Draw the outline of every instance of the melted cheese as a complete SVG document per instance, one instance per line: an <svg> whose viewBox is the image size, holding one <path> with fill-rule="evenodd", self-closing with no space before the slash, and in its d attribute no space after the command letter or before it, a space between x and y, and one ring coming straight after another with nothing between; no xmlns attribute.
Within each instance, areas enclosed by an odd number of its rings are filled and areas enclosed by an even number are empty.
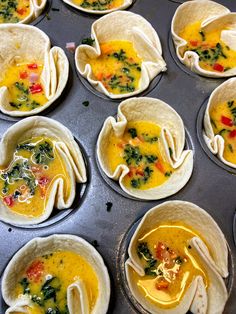
<svg viewBox="0 0 236 314"><path fill-rule="evenodd" d="M170 165L167 160L163 146L160 140L160 132L161 130L159 126L151 122L145 121L130 121L127 125L125 132L122 138L118 138L112 133L109 137L109 141L106 150L106 156L110 170L113 174L118 165L125 164L129 167L130 173L124 177L124 184L128 187L138 188L144 190L158 186L166 182L173 172L174 170ZM130 133L132 129L136 130L137 135L133 139ZM133 154L134 158L131 157L127 163L127 159ZM135 154L138 154L137 158L135 160ZM125 153L127 149L129 152Z"/></svg>
<svg viewBox="0 0 236 314"><path fill-rule="evenodd" d="M236 99L234 100L230 100L226 102L215 105L210 112L211 124L215 135L219 134L223 137L225 141L223 157L228 161L236 165Z"/></svg>
<svg viewBox="0 0 236 314"><path fill-rule="evenodd" d="M48 201L52 186L56 179L62 178L64 182L64 196L66 201L70 193L71 185L64 161L55 148L55 141L52 139L44 137L38 137L26 142L27 144L36 146L36 150L28 151L30 150L20 149L15 151L12 162L7 168L0 170L0 196L3 202L8 208L16 213L30 217L39 217L44 211ZM53 158L48 158L44 161L37 162L36 160L40 145L44 144L45 142L49 144L52 149L51 153ZM14 196L16 192L18 195ZM43 156L47 156L44 153Z"/></svg>
<svg viewBox="0 0 236 314"><path fill-rule="evenodd" d="M85 258L73 252L67 251L57 251L40 257L39 257L28 266L24 273L20 274L19 281L16 285L15 292L15 297L21 297L24 293L24 288L20 282L27 279L29 291L28 296L38 296L39 302L31 302L31 308L27 308L29 314L45 314L48 308L54 309L57 307L60 312L64 313L67 306L67 295L66 295L68 286L77 281L78 279L82 281L86 289L89 303L90 313L95 305L99 293L98 286L98 280L95 272L91 265L87 262ZM56 288L56 296L54 300L53 297L47 299L44 294L42 288L46 281L54 276L56 283L52 281L47 284ZM41 265L39 266L34 266L32 265Z"/></svg>
<svg viewBox="0 0 236 314"><path fill-rule="evenodd" d="M101 55L97 58L88 60L91 66L94 79L100 81L109 92L115 94L129 93L134 91L139 88L139 83L141 75L141 65L142 61L135 50L133 44L128 41L109 41L111 42L101 43L100 45L101 51Z"/></svg>
<svg viewBox="0 0 236 314"><path fill-rule="evenodd" d="M146 242L154 258L156 258L157 243L162 242L167 246L169 251L173 250L178 258L181 257L182 261L181 265L175 263L170 269L165 265L165 260L161 261L157 261L157 270L162 270L162 275L152 276L145 275L144 277L139 276L133 269L132 272L132 278L137 284L141 293L143 293L148 300L153 303L164 309L168 309L176 307L180 302L189 286L196 276L200 276L203 278L206 289L208 286L208 278L204 268L198 256L192 252L192 250L188 243L191 238L195 236L199 236L196 232L179 222L168 223L164 223L155 228L138 240L139 243ZM162 288L158 288L157 284L161 277L168 283L168 287ZM140 259L144 268L147 266L145 259Z"/></svg>
<svg viewBox="0 0 236 314"><path fill-rule="evenodd" d="M124 0L105 0L101 1L93 0L73 0L74 3L84 8L84 9L97 10L108 10L119 7L124 3Z"/></svg>
<svg viewBox="0 0 236 314"><path fill-rule="evenodd" d="M14 65L9 66L4 74L2 79L0 82L0 87L5 86L7 87L10 95L9 109L13 111L13 110L26 111L30 111L41 106L45 104L48 100L45 96L42 85L40 81L40 76L43 68L43 64L32 63L34 64L24 63L12 64ZM34 83L30 83L30 76L36 75L36 79ZM37 86L39 89L37 92Z"/></svg>
<svg viewBox="0 0 236 314"><path fill-rule="evenodd" d="M0 14L0 23L16 23L26 18L30 13L30 0L8 0L0 2L0 12L4 12Z"/></svg>
<svg viewBox="0 0 236 314"><path fill-rule="evenodd" d="M181 48L182 57L186 51L195 51L199 54L200 58L200 62L199 63L200 67L208 71L219 72L223 72L229 69L236 67L236 51L229 48L221 39L221 33L222 29L215 30L210 32L202 32L201 27L201 20L192 24L187 25L180 33L179 36L187 41L186 46Z"/></svg>

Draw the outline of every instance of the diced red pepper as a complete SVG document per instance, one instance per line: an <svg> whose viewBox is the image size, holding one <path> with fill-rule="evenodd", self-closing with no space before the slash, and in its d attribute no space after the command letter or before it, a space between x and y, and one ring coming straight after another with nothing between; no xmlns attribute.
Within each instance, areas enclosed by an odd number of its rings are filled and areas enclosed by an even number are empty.
<svg viewBox="0 0 236 314"><path fill-rule="evenodd" d="M16 10L18 14L22 15L25 14L26 10L25 8L19 8Z"/></svg>
<svg viewBox="0 0 236 314"><path fill-rule="evenodd" d="M155 164L155 166L160 172L165 173L165 170L161 162L159 161L158 160Z"/></svg>
<svg viewBox="0 0 236 314"><path fill-rule="evenodd" d="M141 169L137 169L136 172L137 175L144 176L144 171Z"/></svg>
<svg viewBox="0 0 236 314"><path fill-rule="evenodd" d="M20 76L19 74L20 78L21 79L25 79L29 76L28 75L27 71L23 71L25 72L20 72Z"/></svg>
<svg viewBox="0 0 236 314"><path fill-rule="evenodd" d="M48 178L44 176L45 177L41 177L38 181L39 185L44 186L48 184L50 180L48 179L50 178Z"/></svg>
<svg viewBox="0 0 236 314"><path fill-rule="evenodd" d="M231 126L229 127L233 126L233 122L232 119L229 118L224 116L221 116L221 123L222 123L227 126Z"/></svg>
<svg viewBox="0 0 236 314"><path fill-rule="evenodd" d="M215 63L213 67L214 70L220 72L224 72L224 68L221 64L217 63Z"/></svg>
<svg viewBox="0 0 236 314"><path fill-rule="evenodd" d="M229 134L229 137L232 138L236 137L236 129L232 130Z"/></svg>
<svg viewBox="0 0 236 314"><path fill-rule="evenodd" d="M196 40L190 40L190 44L195 47L198 45L198 41Z"/></svg>
<svg viewBox="0 0 236 314"><path fill-rule="evenodd" d="M33 64L29 64L26 66L30 69L38 69L38 65L35 63L31 63Z"/></svg>
<svg viewBox="0 0 236 314"><path fill-rule="evenodd" d="M44 265L42 261L37 260L33 262L32 263L26 271L27 277L31 280L35 282L37 282L41 279L44 269Z"/></svg>
<svg viewBox="0 0 236 314"><path fill-rule="evenodd" d="M160 280L162 281L158 281L156 284L156 289L159 290L167 289L169 285L169 283L165 280Z"/></svg>
<svg viewBox="0 0 236 314"><path fill-rule="evenodd" d="M43 90L42 85L38 83L39 84L34 84L29 87L31 94L41 93Z"/></svg>
<svg viewBox="0 0 236 314"><path fill-rule="evenodd" d="M5 196L3 199L3 200L7 206L12 207L14 204L13 196L9 195L10 196Z"/></svg>

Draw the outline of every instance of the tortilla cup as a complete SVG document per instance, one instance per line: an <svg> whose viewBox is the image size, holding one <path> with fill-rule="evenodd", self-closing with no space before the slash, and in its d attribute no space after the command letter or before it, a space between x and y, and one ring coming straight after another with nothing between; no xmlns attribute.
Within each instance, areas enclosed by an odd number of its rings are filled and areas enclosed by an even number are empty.
<svg viewBox="0 0 236 314"><path fill-rule="evenodd" d="M109 14L92 23L91 36L95 41L93 47L86 45L81 45L77 47L75 54L75 60L77 69L80 74L87 79L94 88L100 92L111 98L116 99L133 96L142 92L148 87L153 78L161 72L166 71L166 64L162 57L162 49L158 35L149 22L139 15L131 12L126 12L118 11ZM93 75L91 66L89 63L89 59L99 57L101 54L100 43L108 42L115 40L123 40L132 42L137 53L142 60L141 73L141 77L139 83L139 88L133 92L121 94L114 94L108 91L101 82L97 80Z"/></svg>
<svg viewBox="0 0 236 314"><path fill-rule="evenodd" d="M99 135L97 143L97 154L99 163L102 169L107 176L112 179L118 181L121 187L126 193L139 199L154 200L166 197L176 193L185 186L191 176L193 168L193 152L190 150L184 150L185 142L185 131L183 122L181 118L174 109L164 102L153 98L144 97L140 98L131 98L120 103L118 109L117 122L114 117L108 117L105 122ZM114 131L115 136L120 137L124 134L127 122L134 120L140 121L141 120L153 122L161 127L161 139L168 162L175 170L169 179L163 184L154 188L144 190L140 190L130 187L125 186L123 182L125 177L129 172L129 168L124 164L120 164L116 169L114 173L110 172L109 163L106 154L106 149L110 134ZM170 155L169 147L171 148L172 154Z"/></svg>
<svg viewBox="0 0 236 314"><path fill-rule="evenodd" d="M0 70L1 68L0 81L4 76L5 72L11 63L15 61L24 62L26 61L30 63L35 62L35 60L42 62L44 65L41 75L41 82L43 86L45 95L48 100L44 105L29 111L12 110L10 103L10 97L7 86L0 87L0 109L3 113L11 116L20 117L34 115L46 109L60 96L66 85L69 74L69 62L64 52L61 48L57 47L50 48L50 41L48 36L44 32L33 26L18 24L0 24L0 35L2 39L0 46L0 53L2 57L0 60Z"/></svg>
<svg viewBox="0 0 236 314"><path fill-rule="evenodd" d="M127 259L125 267L128 284L131 291L137 301L147 310L151 313L164 314L162 313L181 314L187 313L189 309L194 314L200 313L215 314L219 314L223 312L228 296L227 290L223 278L228 277L228 254L227 243L222 232L216 223L210 215L198 206L192 203L181 201L168 201L150 209L143 217L131 239L128 249L129 258ZM144 294L142 294L135 283L131 279L131 269L135 270L141 277L145 275L136 250L137 241L143 236L163 222L166 223L180 222L196 231L204 239L204 243L199 237L193 237L189 243L194 251L199 257L209 278L209 286L206 291L201 275L194 279L183 297L175 308L166 309L160 308L147 300Z"/></svg>
<svg viewBox="0 0 236 314"><path fill-rule="evenodd" d="M122 5L118 7L112 9L104 10L93 10L84 8L81 6L77 4L72 0L63 0L65 3L81 11L88 13L95 14L99 14L101 15L113 12L113 11L122 10L123 10L129 7L133 2L133 0L124 0Z"/></svg>
<svg viewBox="0 0 236 314"><path fill-rule="evenodd" d="M192 0L184 3L178 7L172 20L171 29L172 36L176 49L176 53L180 61L194 72L203 76L217 78L228 77L236 75L236 68L232 68L222 72L215 72L206 70L200 67L199 62L199 55L193 51L186 51L182 57L181 49L187 44L186 40L180 37L180 32L188 25L201 20L202 31L222 30L221 35L221 39L227 46L233 50L236 50L235 38L236 34L236 13L231 13L229 9L218 3L207 0ZM230 30L223 29L230 25Z"/></svg>
<svg viewBox="0 0 236 314"><path fill-rule="evenodd" d="M92 311L90 313L87 301L87 293L84 284L81 280L77 280L67 288L67 294L69 313L72 314L80 313L87 314L105 314L108 308L110 296L110 281L107 269L101 256L94 247L85 240L77 236L66 234L60 235L56 234L45 238L35 238L30 241L15 254L7 266L4 273L2 281L2 293L4 301L11 307L6 312L6 314L14 314L14 312L27 313L26 308L32 306L32 301L26 297L17 299L14 293L16 283L19 281L19 276L34 259L43 255L49 254L58 250L65 251L70 251L78 254L85 259L91 266L97 275L99 292L98 293L98 297Z"/></svg>
<svg viewBox="0 0 236 314"><path fill-rule="evenodd" d="M210 113L211 109L222 103L227 101L230 99L236 99L236 78L231 78L220 85L213 91L209 99L205 113L204 118L204 128L203 137L210 151L215 155L217 155L220 160L225 164L233 168L236 168L236 164L230 162L225 159L223 155L225 148L225 141L223 137L219 134L215 135L213 129L211 122Z"/></svg>
<svg viewBox="0 0 236 314"><path fill-rule="evenodd" d="M32 217L24 216L12 211L0 199L0 219L5 222L17 225L22 225L37 224L46 220L51 215L54 205L58 210L69 208L72 204L75 198L76 188L76 182L81 183L86 182L86 170L83 158L79 147L73 137L72 133L64 126L60 123L52 119L44 117L37 116L35 117L26 118L16 123L7 130L3 136L0 143L0 166L7 167L10 163L13 157L17 144L21 143L34 137L43 136L52 138L56 141L55 148L65 164L70 179L71 187L68 198L66 200L63 192L64 182L62 178L59 178L54 181L44 211L42 215L38 217Z"/></svg>

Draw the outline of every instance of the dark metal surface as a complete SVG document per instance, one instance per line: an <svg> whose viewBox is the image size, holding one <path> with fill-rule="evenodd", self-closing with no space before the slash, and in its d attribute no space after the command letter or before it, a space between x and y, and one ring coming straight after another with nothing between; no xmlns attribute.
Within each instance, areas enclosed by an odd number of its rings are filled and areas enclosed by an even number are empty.
<svg viewBox="0 0 236 314"><path fill-rule="evenodd" d="M105 119L109 116L116 114L118 102L99 97L85 86L78 77L74 64L74 55L66 50L70 63L70 77L66 90L58 101L42 114L60 122L69 128L85 150L85 157L88 162L90 178L83 196L83 201L76 199L75 208L67 215L53 223L45 223L42 227L20 228L0 223L0 276L11 258L19 248L36 236L45 236L55 233L69 233L81 236L91 242L96 240L98 244L97 249L102 255L109 270L111 278L111 301L109 313L124 314L137 313L125 297L121 285L118 266L118 252L124 236L132 224L152 207L164 201L142 202L127 198L118 193L105 182L97 166L95 152L97 136ZM211 214L219 225L225 235L231 249L234 263L236 259L236 254L234 241L236 196L235 190L236 180L235 176L214 162L204 151L197 135L199 128L199 111L205 100L216 87L220 84L222 80L204 78L196 75L191 75L181 67L175 56L169 35L171 19L179 3L168 0L137 0L129 10L141 15L149 21L157 31L160 37L163 49L163 53L168 69L156 86L148 91L147 96L158 98L166 102L180 114L189 133L189 139L194 150L194 169L191 179L181 191L166 199L171 200L176 199L190 201L197 204ZM53 44L65 48L66 42L75 41L78 45L83 38L90 35L91 25L98 17L80 12L66 5L61 0L53 0L47 16L38 22L37 26L49 35ZM234 278L233 289L224 313L231 314L236 313L236 279ZM0 114L0 136L17 120ZM235 0L224 0L219 2L236 11ZM2 298L0 298L0 313L4 314L6 307ZM107 201L113 204L111 211L107 211ZM89 107L83 106L82 101L89 101Z"/></svg>

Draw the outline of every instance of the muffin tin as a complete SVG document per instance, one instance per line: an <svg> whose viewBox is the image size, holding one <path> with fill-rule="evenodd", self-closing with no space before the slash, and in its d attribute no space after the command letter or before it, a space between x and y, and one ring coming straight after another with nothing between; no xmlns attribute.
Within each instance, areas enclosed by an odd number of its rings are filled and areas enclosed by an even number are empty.
<svg viewBox="0 0 236 314"><path fill-rule="evenodd" d="M13 254L27 242L37 236L47 236L54 233L68 233L78 235L93 243L104 259L110 273L111 281L111 297L109 313L124 314L138 313L143 310L134 305L128 296L123 269L123 265L130 235L134 230L136 223L149 209L163 201L139 201L121 194L114 182L105 181L98 167L96 160L96 145L97 137L106 118L116 114L118 105L121 100L111 100L101 96L78 75L75 68L74 59L74 54L65 50L66 42L74 41L76 45L80 44L82 39L89 36L92 23L99 17L80 12L59 0L49 0L44 16L40 17L32 23L44 31L50 38L53 45L57 45L64 49L70 62L70 74L67 86L61 98L41 114L57 120L69 128L79 142L87 166L88 182L78 189L77 198L72 209L54 213L53 217L44 223L39 225L26 228L16 227L0 222L0 277ZM236 310L236 279L234 275L234 264L236 260L236 249L234 239L236 235L236 220L235 216L236 200L235 187L236 183L235 172L230 169L223 167L218 159L210 153L203 141L202 134L202 121L207 100L212 91L224 81L220 79L204 78L190 73L178 60L173 49L170 33L170 23L176 9L183 1L171 0L136 0L128 10L141 15L149 21L159 34L163 50L163 56L167 64L167 71L161 75L151 88L144 92L146 96L161 99L171 106L179 113L183 120L186 128L186 146L192 148L194 152L194 170L189 182L181 191L165 200L184 200L192 202L205 209L216 220L226 237L230 248L229 267L230 274L228 288L232 292L225 309L224 313L233 314ZM0 137L17 119L0 114ZM235 0L217 0L235 12ZM4 313L7 307L1 296L0 301L0 313ZM88 106L83 105L83 101L90 101Z"/></svg>

